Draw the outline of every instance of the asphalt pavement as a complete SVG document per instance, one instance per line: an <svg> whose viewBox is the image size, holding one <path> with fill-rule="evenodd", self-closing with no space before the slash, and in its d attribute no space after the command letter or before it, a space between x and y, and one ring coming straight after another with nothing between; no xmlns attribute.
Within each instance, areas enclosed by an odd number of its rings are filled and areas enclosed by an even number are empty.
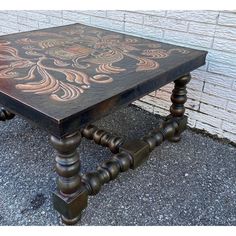
<svg viewBox="0 0 236 236"><path fill-rule="evenodd" d="M165 142L152 152L147 162L137 169L120 174L117 179L104 186L99 194L89 198L89 203L78 225L201 225L236 225L236 147L188 129L182 136L182 140L178 143ZM8 122L0 122L0 225L62 225L57 213L53 209L51 201L51 192L55 190L55 181L56 175L54 167L55 152L49 142L49 135L43 130L23 119L16 117ZM100 127L105 128L115 134L130 138L140 137L159 124L159 117L135 107L130 106L104 118L95 124ZM94 170L99 163L111 156L110 151L99 146L88 140L83 140L79 148L80 152L83 172Z"/></svg>

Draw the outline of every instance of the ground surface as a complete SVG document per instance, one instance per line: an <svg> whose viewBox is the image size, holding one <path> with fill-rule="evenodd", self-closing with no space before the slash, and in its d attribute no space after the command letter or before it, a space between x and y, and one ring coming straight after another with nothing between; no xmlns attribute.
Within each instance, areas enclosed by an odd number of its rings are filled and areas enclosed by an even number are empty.
<svg viewBox="0 0 236 236"><path fill-rule="evenodd" d="M83 215L80 225L236 225L236 148L192 131L188 130L183 135L182 141L177 144L167 142L153 151L148 161L136 170L123 173L112 183L105 185L100 193L94 197L90 197L88 207ZM55 190L54 151L48 141L49 137L46 132L17 117L10 121L0 124L0 225L60 225L59 217L53 209L51 202L51 191ZM107 117L96 124L117 134L132 138L140 137L153 127L157 126L158 121L157 117L134 107L129 107ZM83 140L80 147L82 166L82 172L94 170L99 162L112 156L109 151L94 144L90 141Z"/></svg>

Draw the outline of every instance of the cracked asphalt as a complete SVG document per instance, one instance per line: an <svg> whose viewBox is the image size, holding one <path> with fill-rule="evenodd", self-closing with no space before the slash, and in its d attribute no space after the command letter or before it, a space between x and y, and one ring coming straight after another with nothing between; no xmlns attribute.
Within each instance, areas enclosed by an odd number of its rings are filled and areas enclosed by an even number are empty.
<svg viewBox="0 0 236 236"><path fill-rule="evenodd" d="M182 140L178 144L166 142L154 150L147 161L139 168L120 174L117 179L104 186L99 194L89 198L89 204L78 225L208 225L236 225L236 147L197 133L188 129L182 136ZM55 190L54 151L49 142L49 135L43 130L17 116L8 122L0 122L0 225L62 225L57 213L53 209L51 202L51 192ZM115 134L130 138L140 137L159 123L159 117L132 106L109 115L95 124L105 128ZM110 151L99 146L88 140L83 140L79 148L80 152L83 172L94 170L99 163L111 156Z"/></svg>

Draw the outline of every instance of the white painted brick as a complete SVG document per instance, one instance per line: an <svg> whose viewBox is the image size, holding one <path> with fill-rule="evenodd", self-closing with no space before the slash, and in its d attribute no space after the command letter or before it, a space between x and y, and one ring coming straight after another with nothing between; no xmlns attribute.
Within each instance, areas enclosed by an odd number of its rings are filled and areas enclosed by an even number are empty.
<svg viewBox="0 0 236 236"><path fill-rule="evenodd" d="M119 21L113 20L112 22L112 26L111 30L119 32L124 33L123 30L124 32L124 26L125 28L124 23L125 22L121 22Z"/></svg>
<svg viewBox="0 0 236 236"><path fill-rule="evenodd" d="M195 128L199 129L204 130L214 135L216 135L221 138L223 137L222 132L223 131L219 128L215 128L217 127L212 126L209 124L204 123L199 121L197 121L196 124Z"/></svg>
<svg viewBox="0 0 236 236"><path fill-rule="evenodd" d="M125 24L125 31L130 33L139 34L140 36L140 32L143 32L143 26L141 25L127 22Z"/></svg>
<svg viewBox="0 0 236 236"><path fill-rule="evenodd" d="M164 100L157 99L156 97L149 96L145 96L140 99L140 100L149 104L153 105L155 107L157 106L163 108L161 109L169 110L170 104L171 103Z"/></svg>
<svg viewBox="0 0 236 236"><path fill-rule="evenodd" d="M216 28L215 37L218 38L218 37L234 40L236 40L236 27L234 28L235 27L231 27L221 26L217 25Z"/></svg>
<svg viewBox="0 0 236 236"><path fill-rule="evenodd" d="M170 92L162 91L164 90L159 90L156 94L155 98L156 96L155 100L159 99L164 100L168 102L170 102L170 98L171 94Z"/></svg>
<svg viewBox="0 0 236 236"><path fill-rule="evenodd" d="M148 96L145 96L141 98L140 97L140 101L142 101L152 105L156 105L156 101L159 100L155 97L147 95Z"/></svg>
<svg viewBox="0 0 236 236"><path fill-rule="evenodd" d="M202 71L196 70L191 73L192 77L199 79L197 80L207 81L205 82L217 85L228 88L231 88L233 82L233 78L222 75L216 74L212 72Z"/></svg>
<svg viewBox="0 0 236 236"><path fill-rule="evenodd" d="M11 15L20 16L27 17L27 11L23 11L19 10L20 11L14 10L9 10L7 11L6 12L6 13Z"/></svg>
<svg viewBox="0 0 236 236"><path fill-rule="evenodd" d="M142 32L142 36L145 36L143 37L148 38L158 40L162 38L163 38L163 31L164 30L153 27L149 26L143 26Z"/></svg>
<svg viewBox="0 0 236 236"><path fill-rule="evenodd" d="M166 11L160 10L152 10L142 11L141 10L137 11L137 12L147 15L151 15L160 16L164 17L166 15Z"/></svg>
<svg viewBox="0 0 236 236"><path fill-rule="evenodd" d="M62 17L62 10L39 10L38 12L45 15L50 16L52 16L60 18Z"/></svg>
<svg viewBox="0 0 236 236"><path fill-rule="evenodd" d="M4 20L0 20L0 26L6 27L17 30L18 28L18 26L17 22L7 22Z"/></svg>
<svg viewBox="0 0 236 236"><path fill-rule="evenodd" d="M236 91L234 91L230 89L221 87L216 85L211 85L213 84L206 83L204 87L204 92L210 94L221 97L222 98L229 100L235 101L236 99Z"/></svg>
<svg viewBox="0 0 236 236"><path fill-rule="evenodd" d="M233 53L226 52L215 50L209 50L208 53L207 58L209 61L216 62L221 62L219 63L223 62L225 64L229 64L235 66L236 64L236 53L232 52Z"/></svg>
<svg viewBox="0 0 236 236"><path fill-rule="evenodd" d="M19 23L17 24L22 24L26 26L35 27L33 28L38 28L38 21L27 18L26 17L18 16L17 22Z"/></svg>
<svg viewBox="0 0 236 236"><path fill-rule="evenodd" d="M173 90L174 86L174 82L173 82L171 83L170 83L162 87L160 90L167 91L171 92ZM158 90L157 91L158 93Z"/></svg>
<svg viewBox="0 0 236 236"><path fill-rule="evenodd" d="M80 22L89 24L90 22L90 16L83 14L79 12L67 11L63 11L62 14L63 15L63 19L69 20L75 22ZM63 23L65 22L64 20Z"/></svg>
<svg viewBox="0 0 236 236"><path fill-rule="evenodd" d="M214 39L213 48L215 49L222 50L220 51L236 52L236 40L229 40L220 38L216 38Z"/></svg>
<svg viewBox="0 0 236 236"><path fill-rule="evenodd" d="M139 14L134 12L126 12L124 16L124 20L127 22L132 22L138 24L143 24L143 14Z"/></svg>
<svg viewBox="0 0 236 236"><path fill-rule="evenodd" d="M187 93L187 97L195 100L199 100L199 99L201 96L202 92L201 91L193 90L189 88L188 87Z"/></svg>
<svg viewBox="0 0 236 236"><path fill-rule="evenodd" d="M236 134L236 125L232 123L226 122L228 121L223 121L222 125L222 129L231 133Z"/></svg>
<svg viewBox="0 0 236 236"><path fill-rule="evenodd" d="M187 45L192 45L204 47L208 48L211 47L211 46L213 39L212 37L205 36L194 34L181 32L175 31L166 30L163 38L173 42L183 43Z"/></svg>
<svg viewBox="0 0 236 236"><path fill-rule="evenodd" d="M54 25L58 26L62 24L63 20L61 17L59 18L60 17L48 16L49 22L50 23Z"/></svg>
<svg viewBox="0 0 236 236"><path fill-rule="evenodd" d="M113 30L117 30L119 31L123 30L124 24L123 22L118 21L105 18L95 17L96 16L91 16L90 20L92 25L97 26L104 28L112 29Z"/></svg>
<svg viewBox="0 0 236 236"><path fill-rule="evenodd" d="M218 24L222 25L233 26L235 27L236 25L236 13L224 12L220 12L219 18L218 20Z"/></svg>
<svg viewBox="0 0 236 236"><path fill-rule="evenodd" d="M188 84L187 83L187 88L189 88L193 90L202 91L204 82L195 78L192 76L192 78Z"/></svg>
<svg viewBox="0 0 236 236"><path fill-rule="evenodd" d="M229 132L223 132L223 136L222 134L223 137L228 139L235 143L236 143L236 135Z"/></svg>
<svg viewBox="0 0 236 236"><path fill-rule="evenodd" d="M192 119L211 125L215 127L220 127L222 122L222 120L218 118L216 118L210 115L202 113L198 111L190 110L187 109L186 111L186 115Z"/></svg>
<svg viewBox="0 0 236 236"><path fill-rule="evenodd" d="M192 117L188 117L187 124L188 127L194 128L196 124L196 120L191 118Z"/></svg>
<svg viewBox="0 0 236 236"><path fill-rule="evenodd" d="M50 23L42 22L38 22L39 26L39 29L47 28L54 27L56 26Z"/></svg>
<svg viewBox="0 0 236 236"><path fill-rule="evenodd" d="M193 110L197 110L195 111L199 110L200 104L200 102L196 100L191 100L193 99L188 98L187 102L185 103L185 107Z"/></svg>
<svg viewBox="0 0 236 236"><path fill-rule="evenodd" d="M216 23L219 13L216 11L199 11L193 10L195 11L167 11L167 17L169 17L173 18L186 20L191 21L203 22L208 23Z"/></svg>
<svg viewBox="0 0 236 236"><path fill-rule="evenodd" d="M8 21L13 22L17 22L17 15L12 15L8 14L4 11L0 11L0 20L4 20L8 22Z"/></svg>
<svg viewBox="0 0 236 236"><path fill-rule="evenodd" d="M225 75L231 77L236 77L236 68L235 66L231 66L229 65L216 62L209 62L208 69L209 72L217 73L223 75Z"/></svg>
<svg viewBox="0 0 236 236"><path fill-rule="evenodd" d="M236 80L234 80L233 84L232 89L236 90Z"/></svg>
<svg viewBox="0 0 236 236"><path fill-rule="evenodd" d="M107 13L107 18L121 21L124 21L124 17L125 13L124 11L108 10Z"/></svg>
<svg viewBox="0 0 236 236"><path fill-rule="evenodd" d="M94 16L105 17L106 17L106 11L104 10L88 10L84 11L77 11L88 15Z"/></svg>
<svg viewBox="0 0 236 236"><path fill-rule="evenodd" d="M27 32L25 31L35 30L39 28L37 27L32 27L20 24L18 26L18 30L21 32Z"/></svg>
<svg viewBox="0 0 236 236"><path fill-rule="evenodd" d="M169 112L165 110L161 109L157 107L154 107L154 112L153 113L158 115L164 117L170 114L169 113Z"/></svg>
<svg viewBox="0 0 236 236"><path fill-rule="evenodd" d="M181 31L187 31L188 26L188 22L186 21L176 19L172 19L160 17L150 15L146 15L145 17L144 15L144 25L150 25L156 27L167 29L169 29Z"/></svg>
<svg viewBox="0 0 236 236"><path fill-rule="evenodd" d="M63 25L67 25L77 23L81 23L76 20L74 20L62 19L62 23Z"/></svg>
<svg viewBox="0 0 236 236"><path fill-rule="evenodd" d="M45 15L40 13L37 11L27 11L27 18L28 18L39 21L40 22L50 23L49 22L49 20L48 16Z"/></svg>
<svg viewBox="0 0 236 236"><path fill-rule="evenodd" d="M227 106L227 110L230 111L235 112L236 114L236 102L229 101Z"/></svg>
<svg viewBox="0 0 236 236"><path fill-rule="evenodd" d="M190 22L189 25L189 32L192 33L204 35L212 36L214 35L216 26L212 24L208 24L196 22Z"/></svg>
<svg viewBox="0 0 236 236"><path fill-rule="evenodd" d="M156 91L154 91L149 94L148 95L152 96L156 96Z"/></svg>
<svg viewBox="0 0 236 236"><path fill-rule="evenodd" d="M226 111L226 110L219 108L214 107L203 103L201 103L200 107L200 111L206 114L208 114L212 116L216 117L223 120L229 121L235 124L236 124L236 113Z"/></svg>
<svg viewBox="0 0 236 236"><path fill-rule="evenodd" d="M17 33L19 30L20 29L13 29L8 27L0 26L1 31L5 34Z"/></svg>
<svg viewBox="0 0 236 236"><path fill-rule="evenodd" d="M153 113L153 106L144 102L138 100L134 102L133 103L133 104L143 109L152 113Z"/></svg>
<svg viewBox="0 0 236 236"><path fill-rule="evenodd" d="M202 93L201 97L200 99L202 103L208 104L218 107L222 108L226 108L227 104L227 101L229 100L222 98L218 97L211 95L210 95L206 93Z"/></svg>
<svg viewBox="0 0 236 236"><path fill-rule="evenodd" d="M158 107L154 107L154 112L153 113L158 115L161 116L165 117L166 116L170 113L169 112L165 110Z"/></svg>
<svg viewBox="0 0 236 236"><path fill-rule="evenodd" d="M169 111L169 107L170 107L168 102L164 101L157 100L156 103L155 107L154 105L154 111L153 109L154 114L158 114L162 116L166 116L170 113Z"/></svg>
<svg viewBox="0 0 236 236"><path fill-rule="evenodd" d="M91 24L90 23L90 18L92 17L82 14L78 14L76 18L71 18L77 23Z"/></svg>

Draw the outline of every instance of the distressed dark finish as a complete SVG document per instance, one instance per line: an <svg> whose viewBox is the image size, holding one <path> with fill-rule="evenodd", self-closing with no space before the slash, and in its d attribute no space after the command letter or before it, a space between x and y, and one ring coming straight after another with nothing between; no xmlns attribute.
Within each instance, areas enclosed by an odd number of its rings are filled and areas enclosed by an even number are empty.
<svg viewBox="0 0 236 236"><path fill-rule="evenodd" d="M79 173L80 169L80 160L79 155L76 149L79 145L81 141L81 133L75 133L71 135L62 139L58 139L51 135L51 140L53 147L57 150L56 165L56 171L59 177L57 181L58 193L54 194L54 205L55 209L61 213L63 222L67 224L73 224L77 222L80 218L80 213L87 205L87 196L81 188L82 186L80 175Z"/></svg>
<svg viewBox="0 0 236 236"><path fill-rule="evenodd" d="M13 118L14 118L15 115L9 111L2 107L0 107L0 121L4 121L9 120Z"/></svg>
<svg viewBox="0 0 236 236"><path fill-rule="evenodd" d="M123 106L128 104L150 92L201 66L205 63L206 52L177 46L126 35L79 24L64 26L36 31L14 34L0 37L0 57L1 61L0 70L0 102L4 107L33 121L44 127L53 135L57 137L65 136L76 131L79 127L87 124Z"/></svg>
<svg viewBox="0 0 236 236"><path fill-rule="evenodd" d="M173 90L172 93L171 100L173 104L172 105L170 108L170 112L173 117L183 117L185 110L185 109L184 105L187 100L187 93L186 86L189 82L191 78L190 74L187 75L182 77L174 81L175 85ZM176 142L180 141L181 137L180 138L180 133L177 131L174 136L170 138L170 141Z"/></svg>
<svg viewBox="0 0 236 236"><path fill-rule="evenodd" d="M112 153L117 153L119 149L119 148L123 142L122 138L115 136L104 130L100 129L93 125L88 125L81 130L81 132L83 136L84 137L91 140L92 139L97 144L99 144L110 149Z"/></svg>
<svg viewBox="0 0 236 236"><path fill-rule="evenodd" d="M114 179L118 176L120 172L124 172L129 170L130 168L133 169L137 168L141 164L148 158L149 154L155 147L160 145L164 140L168 139L174 135L177 130L180 134L182 132L186 129L187 121L187 117L185 116L180 118L171 118L160 126L160 127L154 130L146 136L141 139L133 140L129 141L121 146L118 153L111 157L111 159L104 161L97 169L97 171L87 173L82 176L82 181L87 189L88 195L94 195L98 194L101 189L102 185Z"/></svg>
<svg viewBox="0 0 236 236"><path fill-rule="evenodd" d="M64 223L70 225L75 224L80 219L82 211L87 207L88 196L98 194L104 184L114 180L122 172L137 168L147 159L151 151L165 140L179 142L181 133L187 128L187 118L184 114L187 97L186 85L190 80L190 72L205 63L206 52L153 41L78 24L9 35L0 37L0 102L5 108L0 108L0 121L5 121L13 118L14 114L18 114L32 121L48 130L51 134L51 142L57 153L56 159L57 185L57 192L53 194L53 201L54 207L60 214ZM92 122L173 81L175 85L171 98L172 104L169 114L160 126L139 139L125 141L121 138L90 124ZM77 149L82 137L92 140L97 144L107 147L115 154L109 159L100 164L96 171L80 175L80 159Z"/></svg>

